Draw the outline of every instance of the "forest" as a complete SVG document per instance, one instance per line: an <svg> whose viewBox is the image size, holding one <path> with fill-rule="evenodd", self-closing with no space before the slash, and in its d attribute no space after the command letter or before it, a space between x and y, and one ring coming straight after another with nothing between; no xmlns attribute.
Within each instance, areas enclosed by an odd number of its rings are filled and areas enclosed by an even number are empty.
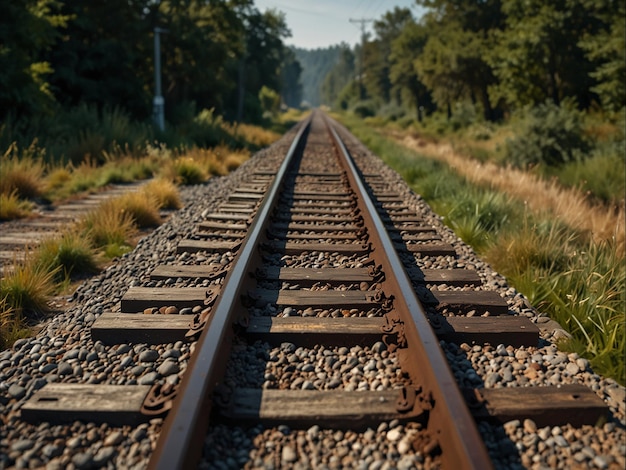
<svg viewBox="0 0 626 470"><path fill-rule="evenodd" d="M360 113L373 113L381 106L410 108L418 120L438 109L452 117L457 103L468 101L477 107L487 121L500 120L521 107L542 104L548 100L557 105L572 103L579 109L600 109L610 112L620 111L625 104L624 19L624 2L617 0L560 0L549 2L535 0L416 0L428 13L416 20L409 9L396 8L374 22L374 35L363 38L362 45L353 49L345 46L339 55L339 59L322 83L321 96L326 104L343 109L352 108L361 101Z"/></svg>
<svg viewBox="0 0 626 470"><path fill-rule="evenodd" d="M17 2L2 2L0 37L0 142L5 149L13 141L26 148L35 138L54 155L79 162L83 155L67 150L70 141L99 132L109 142L134 145L143 140L154 138L172 145L191 143L202 145L219 143L220 136L205 138L198 134L198 120L222 118L227 121L262 122L264 112L275 110L283 102L289 106L298 106L302 98L299 83L300 67L293 52L282 43L290 34L282 14L274 11L260 12L251 0L94 0L89 2L74 0L25 0ZM163 135L142 123L150 123L155 83L154 29L159 27L162 93L165 103L165 119L171 132ZM122 129L104 130L111 121L117 121Z"/></svg>

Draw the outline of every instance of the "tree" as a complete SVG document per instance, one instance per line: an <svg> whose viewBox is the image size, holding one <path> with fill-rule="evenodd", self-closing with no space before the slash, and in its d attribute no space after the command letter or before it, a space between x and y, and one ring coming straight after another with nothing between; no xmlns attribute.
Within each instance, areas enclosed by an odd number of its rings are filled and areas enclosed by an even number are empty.
<svg viewBox="0 0 626 470"><path fill-rule="evenodd" d="M425 85L419 80L415 64L415 58L421 54L428 39L428 34L424 26L411 22L405 26L400 34L392 43L392 47L390 57L390 77L391 83L394 88L400 95L404 94L408 94L413 105L416 111L416 117L421 123L423 116L423 108L432 109L432 98ZM399 105L400 98L396 97Z"/></svg>
<svg viewBox="0 0 626 470"><path fill-rule="evenodd" d="M463 32L458 25L447 24L435 34L431 33L421 55L416 59L415 66L420 81L427 86L438 106L447 109L448 117L450 117L453 103L463 98L469 97L470 88L465 73L463 51L466 42L470 39L470 35Z"/></svg>
<svg viewBox="0 0 626 470"><path fill-rule="evenodd" d="M321 96L323 104L332 105L336 105L341 109L347 109L353 98L351 94L347 92L349 85L354 82L355 70L355 55L347 44L343 43L341 46L337 61L325 78L321 88ZM359 99L358 90L355 99Z"/></svg>
<svg viewBox="0 0 626 470"><path fill-rule="evenodd" d="M495 78L487 59L493 46L491 38L493 31L497 31L501 26L503 21L499 0L422 0L417 2L433 10L425 16L423 22L428 31L429 40L424 47L424 53L417 58L416 65L421 81L427 85L438 105L447 107L449 116L452 101L470 98L473 103L480 102L485 120L494 120L495 116L488 89L495 83Z"/></svg>
<svg viewBox="0 0 626 470"><path fill-rule="evenodd" d="M597 18L593 17L580 1L558 0L547 2L540 0L502 0L502 10L506 15L505 28L493 33L497 46L489 57L489 61L499 82L491 88L490 93L493 99L502 100L515 108L528 104L539 104L550 98L557 105L566 97L574 97L581 106L586 107L595 99L591 89L593 85L593 65L586 57L579 43L585 32L596 32L599 26Z"/></svg>
<svg viewBox="0 0 626 470"><path fill-rule="evenodd" d="M169 0L160 2L157 23L169 31L163 38L163 74L164 94L167 102L174 104L189 102L195 103L198 108L215 109L217 114L223 114L226 110L235 107L224 99L236 90L236 67L230 65L243 55L245 45L245 29L244 17L251 6L250 1L231 2L220 0L208 2L201 0Z"/></svg>
<svg viewBox="0 0 626 470"><path fill-rule="evenodd" d="M626 86L624 78L626 74L626 62L624 58L624 39L626 35L626 24L624 20L626 16L626 4L622 1L601 0L585 1L583 5L601 22L597 33L586 31L579 44L585 52L588 59L594 63L594 67L589 75L596 81L591 90L598 95L604 109L611 111L618 111L626 106Z"/></svg>
<svg viewBox="0 0 626 470"><path fill-rule="evenodd" d="M295 54L292 49L284 48L283 61L281 67L281 94L283 102L288 106L296 108L300 107L302 100L302 85L300 79L302 71L302 67Z"/></svg>
<svg viewBox="0 0 626 470"><path fill-rule="evenodd" d="M376 98L385 103L390 102L392 85L390 78L392 43L400 35L402 31L413 19L409 9L396 7L391 11L386 12L381 19L374 22L375 40L365 43L364 48L363 81L369 97Z"/></svg>
<svg viewBox="0 0 626 470"><path fill-rule="evenodd" d="M93 0L86 2L79 0L64 0L62 11L69 19L64 34L54 45L47 57L54 71L49 79L56 98L65 106L74 106L82 102L94 104L101 108L106 105L125 109L137 117L145 117L150 111L146 86L149 75L146 64L152 50L151 28L144 18L144 3L121 0Z"/></svg>
<svg viewBox="0 0 626 470"><path fill-rule="evenodd" d="M24 0L17 2L3 2L0 6L0 79L0 119L5 119L9 115L19 118L42 112L50 111L55 101L48 80L49 75L53 72L52 66L44 57L46 51L53 45L63 28L67 25L68 17L59 13L61 3L54 0Z"/></svg>
<svg viewBox="0 0 626 470"><path fill-rule="evenodd" d="M326 48L320 48L312 50L308 50L299 48L294 49L296 57L302 67L302 73L301 78L303 91L303 100L311 106L318 106L322 103L321 96L321 89L325 78L333 67L337 60L341 47L337 45Z"/></svg>

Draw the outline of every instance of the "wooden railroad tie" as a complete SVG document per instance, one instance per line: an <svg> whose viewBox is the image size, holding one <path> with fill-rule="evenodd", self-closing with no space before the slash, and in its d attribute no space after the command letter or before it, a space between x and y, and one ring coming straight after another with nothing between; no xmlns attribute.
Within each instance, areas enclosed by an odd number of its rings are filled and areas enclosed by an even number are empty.
<svg viewBox="0 0 626 470"><path fill-rule="evenodd" d="M318 341L341 345L350 344L371 344L380 340L383 334L381 329L384 324L384 317L357 317L335 318L297 317L278 318L274 317L252 317L245 333L253 338L271 342L289 341L299 343L313 344ZM190 326L193 315L167 315L157 314L151 315L105 312L92 324L91 333L93 341L99 340L109 345L125 342L154 344L169 343L183 340ZM438 338L449 342L475 344L505 344L515 346L537 346L539 339L539 329L525 317L515 316L496 317L452 317L442 318L435 326L435 332Z"/></svg>

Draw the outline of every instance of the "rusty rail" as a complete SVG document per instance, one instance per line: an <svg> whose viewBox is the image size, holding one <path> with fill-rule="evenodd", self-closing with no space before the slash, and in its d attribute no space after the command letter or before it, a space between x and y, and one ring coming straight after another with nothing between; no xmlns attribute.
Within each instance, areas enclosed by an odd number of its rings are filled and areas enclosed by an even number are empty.
<svg viewBox="0 0 626 470"><path fill-rule="evenodd" d="M430 412L429 429L444 451L442 455L444 468L483 469L491 468L491 461L473 419L457 386L453 375L442 352L437 338L431 328L423 308L415 293L411 282L389 236L351 156L327 117L328 128L346 169L347 176L353 189L358 196L358 204L374 246L381 247L386 255L379 258L386 274L385 286L394 296L394 310L399 314L408 346L404 354L403 369L408 371L414 384L422 385L422 395L431 393L434 404ZM431 430L431 425L437 429Z"/></svg>
<svg viewBox="0 0 626 470"><path fill-rule="evenodd" d="M200 337L171 411L166 419L154 452L149 463L149 468L167 470L192 468L196 465L202 450L202 443L209 424L209 417L212 405L212 393L226 366L224 359L229 351L228 337L233 333L229 326L235 319L234 308L239 300L237 295L253 260L253 253L266 230L270 214L277 200L283 184L283 180L309 128L312 116L302 124L293 142L286 157L261 205L235 260L234 265L224 281L224 287L216 303L209 323Z"/></svg>

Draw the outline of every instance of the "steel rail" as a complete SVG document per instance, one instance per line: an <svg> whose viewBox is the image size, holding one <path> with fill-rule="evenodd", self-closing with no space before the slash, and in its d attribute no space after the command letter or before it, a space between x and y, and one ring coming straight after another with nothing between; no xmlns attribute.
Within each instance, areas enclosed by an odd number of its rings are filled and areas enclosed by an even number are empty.
<svg viewBox="0 0 626 470"><path fill-rule="evenodd" d="M443 354L437 338L431 328L423 307L416 295L410 280L373 202L362 180L353 158L342 141L329 118L325 116L328 129L336 145L351 185L358 197L359 204L364 204L361 210L373 246L382 248L386 256L380 257L386 274L386 281L397 284L391 290L398 294L394 300L394 309L398 311L404 321L404 330L411 353L409 361L415 361L414 366L419 372L418 382L432 392L435 404L430 413L429 422L429 432L434 424L436 428L435 434L442 450L442 468L482 470L492 468L492 464L485 446Z"/></svg>
<svg viewBox="0 0 626 470"><path fill-rule="evenodd" d="M241 246L211 315L210 322L200 336L172 408L168 414L148 466L151 469L167 470L195 468L202 452L202 446L209 424L209 417L212 405L212 392L223 375L226 364L224 352L229 350L228 339L232 333L230 325L235 321L235 308L239 300L237 294L244 283L258 243L264 235L270 214L277 202L287 173L312 120L313 112L301 126L256 215Z"/></svg>

